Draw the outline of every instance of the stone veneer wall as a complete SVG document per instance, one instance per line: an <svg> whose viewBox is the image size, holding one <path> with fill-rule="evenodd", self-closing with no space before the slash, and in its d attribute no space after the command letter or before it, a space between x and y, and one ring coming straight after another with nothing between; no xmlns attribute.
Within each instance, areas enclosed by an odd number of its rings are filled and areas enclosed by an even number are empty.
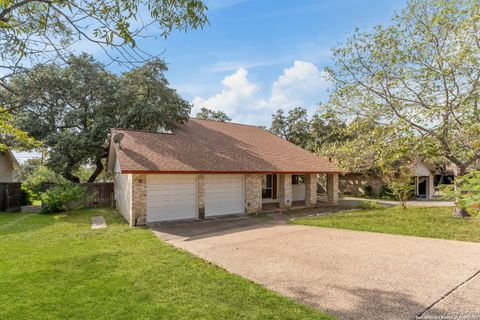
<svg viewBox="0 0 480 320"><path fill-rule="evenodd" d="M279 177L280 186L279 191L279 207L283 209L287 209L291 207L292 203L292 175L290 174L280 174Z"/></svg>
<svg viewBox="0 0 480 320"><path fill-rule="evenodd" d="M327 174L327 196L329 204L338 205L339 199L339 176L336 172L331 174Z"/></svg>
<svg viewBox="0 0 480 320"><path fill-rule="evenodd" d="M366 187L367 185L371 187L373 193L378 194L382 186L386 184L381 178L372 174L354 173L348 173L346 174L341 174L339 177L339 190L340 194L345 195L357 195L362 196L366 194ZM318 174L318 193L327 193L327 174Z"/></svg>
<svg viewBox="0 0 480 320"><path fill-rule="evenodd" d="M200 174L197 178L197 192L198 212L197 211L198 216L197 217L201 219L205 217L205 175Z"/></svg>
<svg viewBox="0 0 480 320"><path fill-rule="evenodd" d="M132 181L132 218L129 225L142 225L146 224L146 174L134 174Z"/></svg>
<svg viewBox="0 0 480 320"><path fill-rule="evenodd" d="M305 177L305 205L308 206L315 207L317 204L317 174L306 174Z"/></svg>
<svg viewBox="0 0 480 320"><path fill-rule="evenodd" d="M262 174L245 174L245 213L249 214L253 213L262 212Z"/></svg>

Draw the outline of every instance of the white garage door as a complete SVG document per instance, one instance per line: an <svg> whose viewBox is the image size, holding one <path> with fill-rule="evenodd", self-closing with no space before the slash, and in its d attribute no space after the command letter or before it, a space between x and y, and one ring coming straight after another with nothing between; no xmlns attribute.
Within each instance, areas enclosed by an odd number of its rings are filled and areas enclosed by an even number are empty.
<svg viewBox="0 0 480 320"><path fill-rule="evenodd" d="M175 175L167 175L160 174L156 175L147 175L147 222L175 220L182 219L189 219L197 217L197 177L194 175L179 174Z"/></svg>
<svg viewBox="0 0 480 320"><path fill-rule="evenodd" d="M238 214L244 212L244 200L243 175L238 174L234 175L213 174L205 176L205 216L212 216L228 214Z"/></svg>

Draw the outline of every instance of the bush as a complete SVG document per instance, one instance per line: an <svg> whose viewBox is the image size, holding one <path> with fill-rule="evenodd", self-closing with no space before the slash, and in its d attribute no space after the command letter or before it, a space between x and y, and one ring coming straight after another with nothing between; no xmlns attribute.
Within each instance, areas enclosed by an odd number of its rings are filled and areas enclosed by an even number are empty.
<svg viewBox="0 0 480 320"><path fill-rule="evenodd" d="M31 190L32 190L35 195L39 196L42 192L42 182L48 182L58 184L66 184L70 182L64 178L60 175L52 171L44 165L40 165L24 180L23 184Z"/></svg>
<svg viewBox="0 0 480 320"><path fill-rule="evenodd" d="M379 198L387 200L396 200L396 198L392 191L388 186L384 185L382 185L379 190Z"/></svg>
<svg viewBox="0 0 480 320"><path fill-rule="evenodd" d="M33 204L34 197L34 193L30 189L25 186L22 185L21 188L21 204L22 206L31 205Z"/></svg>
<svg viewBox="0 0 480 320"><path fill-rule="evenodd" d="M369 185L366 185L361 188L363 188L363 192L365 196L370 197L374 197L375 195L374 190L373 192L373 187Z"/></svg>
<svg viewBox="0 0 480 320"><path fill-rule="evenodd" d="M369 200L365 200L355 205L354 208L365 210L370 210L383 209L381 208L385 207L376 201Z"/></svg>
<svg viewBox="0 0 480 320"><path fill-rule="evenodd" d="M456 198L455 199L456 206L467 211L470 215L476 215L480 214L480 171L473 171L460 177L456 177L456 182L457 188L451 188L451 193L446 195Z"/></svg>
<svg viewBox="0 0 480 320"><path fill-rule="evenodd" d="M41 197L42 201L42 212L47 213L64 212L67 214L73 209L80 207L82 203L85 198L86 188L82 187L79 185L71 183L65 184L48 189Z"/></svg>

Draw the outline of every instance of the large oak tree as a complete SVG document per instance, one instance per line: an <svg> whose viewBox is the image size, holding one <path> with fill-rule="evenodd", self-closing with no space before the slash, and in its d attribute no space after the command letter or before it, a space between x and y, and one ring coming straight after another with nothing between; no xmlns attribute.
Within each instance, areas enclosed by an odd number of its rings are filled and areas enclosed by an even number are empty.
<svg viewBox="0 0 480 320"><path fill-rule="evenodd" d="M23 94L19 97L7 90L0 91L0 96L5 104L15 112L16 125L29 133L33 137L43 142L43 146L48 149L47 166L71 181L79 182L79 178L73 174L81 165L92 165L96 168L87 181L93 182L103 170L103 159L106 153L105 144L110 128L115 127L155 130L159 126L167 127L186 120L190 111L190 105L178 96L174 89L169 88L164 74L166 67L162 61L158 60L151 61L120 76L113 75L89 55L70 56L67 65L50 64L38 66L27 73L14 76L8 85Z"/></svg>

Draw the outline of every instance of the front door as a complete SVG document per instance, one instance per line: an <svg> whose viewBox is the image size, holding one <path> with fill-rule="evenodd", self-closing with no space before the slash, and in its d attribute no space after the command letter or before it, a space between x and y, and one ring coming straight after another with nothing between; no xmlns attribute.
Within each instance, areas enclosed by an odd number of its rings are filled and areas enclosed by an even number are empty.
<svg viewBox="0 0 480 320"><path fill-rule="evenodd" d="M427 176L419 176L421 177L417 177L417 192L416 196L420 198L427 198L428 192L428 187L429 177Z"/></svg>
<svg viewBox="0 0 480 320"><path fill-rule="evenodd" d="M263 176L262 183L262 201L265 203L272 202L276 202L278 198L277 193L277 186L278 184L277 179L277 175L275 174L267 174Z"/></svg>

